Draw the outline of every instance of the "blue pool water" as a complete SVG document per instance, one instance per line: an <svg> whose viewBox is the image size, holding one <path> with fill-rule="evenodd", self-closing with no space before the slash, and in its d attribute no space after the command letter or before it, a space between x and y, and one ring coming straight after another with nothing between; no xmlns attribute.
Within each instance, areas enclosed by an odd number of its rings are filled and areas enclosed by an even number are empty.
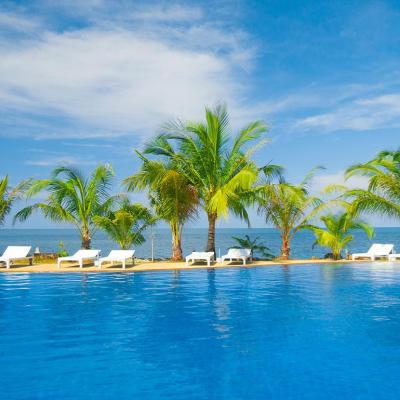
<svg viewBox="0 0 400 400"><path fill-rule="evenodd" d="M108 274L0 274L0 398L6 399L305 399L400 399L400 264L381 263L375 266L313 266L267 267L150 273Z"/></svg>

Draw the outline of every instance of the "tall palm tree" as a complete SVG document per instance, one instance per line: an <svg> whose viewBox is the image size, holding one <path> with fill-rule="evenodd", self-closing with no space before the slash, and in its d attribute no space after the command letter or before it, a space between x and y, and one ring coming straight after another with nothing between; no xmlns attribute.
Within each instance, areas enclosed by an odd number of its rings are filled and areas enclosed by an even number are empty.
<svg viewBox="0 0 400 400"><path fill-rule="evenodd" d="M350 214L346 212L343 212L338 214L328 214L320 218L324 225L324 227L320 227L313 225L307 225L304 227L313 231L316 238L314 245L320 245L318 246L329 248L331 251L335 260L342 258L341 252L354 238L352 232L356 230L363 230L367 235L370 240L374 233L374 229L364 222L355 218Z"/></svg>
<svg viewBox="0 0 400 400"><path fill-rule="evenodd" d="M165 131L146 147L145 153L164 157L174 162L182 175L196 188L200 203L207 215L208 221L208 234L206 251L215 251L215 228L217 219L221 216L227 216L230 211L248 222L248 218L244 201L244 193L250 190L258 175L258 169L251 159L251 154L257 146L253 146L251 150L244 149L262 135L266 130L266 126L261 120L250 123L231 139L229 128L229 116L225 106L219 106L213 108L205 108L205 122L183 122L179 120L170 123L165 126Z"/></svg>
<svg viewBox="0 0 400 400"><path fill-rule="evenodd" d="M29 186L30 180L25 180L20 183L12 188L9 185L9 178L7 174L3 179L0 179L0 225L3 225L6 217L9 213L14 202L20 199L23 195L26 190Z"/></svg>
<svg viewBox="0 0 400 400"><path fill-rule="evenodd" d="M157 216L168 223L170 227L172 235L172 260L177 261L183 259L182 250L182 232L184 223L197 214L197 210L198 198L196 189L190 183L184 175L177 169L174 161L168 161L164 162L151 160L137 152L142 162L141 168L139 172L125 179L124 183L129 191L147 190L151 206L154 208Z"/></svg>
<svg viewBox="0 0 400 400"><path fill-rule="evenodd" d="M145 240L143 233L150 225L154 224L155 219L150 210L140 204L131 204L128 199L124 199L119 209L115 211L110 211L104 216L100 215L94 216L93 219L94 223L101 229L114 241L119 245L121 249L128 249L133 245L141 245Z"/></svg>
<svg viewBox="0 0 400 400"><path fill-rule="evenodd" d="M305 227L314 216L321 211L324 206L324 202L317 196L310 194L309 185L313 176L314 171L307 175L301 183L296 185L285 182L281 176L277 182L274 182L272 178L280 173L279 169L269 167L264 171L265 177L263 182L258 184L255 190L255 195L254 199L258 207L258 212L265 216L266 223L272 223L275 228L278 229L281 237L281 248L280 259L289 259L291 248L290 249L291 241L297 232Z"/></svg>
<svg viewBox="0 0 400 400"><path fill-rule="evenodd" d="M400 219L400 150L394 151L382 151L373 159L365 163L351 166L346 172L346 178L356 175L364 176L369 178L368 189L356 189L350 190L344 195L352 200L352 207L351 209L353 213L372 212L398 219Z"/></svg>
<svg viewBox="0 0 400 400"><path fill-rule="evenodd" d="M109 194L112 178L114 174L110 165L99 165L91 174L89 178L83 176L81 172L74 168L64 167L59 167L55 169L49 179L39 180L33 182L27 193L28 198L33 196L43 191L47 191L48 195L45 201L33 204L24 208L17 213L14 219L16 221L24 221L36 210L41 211L45 217L56 222L65 222L70 223L77 227L80 233L82 243L82 247L86 249L90 248L92 237L96 228L92 217L104 215L110 208L115 201L115 197Z"/></svg>

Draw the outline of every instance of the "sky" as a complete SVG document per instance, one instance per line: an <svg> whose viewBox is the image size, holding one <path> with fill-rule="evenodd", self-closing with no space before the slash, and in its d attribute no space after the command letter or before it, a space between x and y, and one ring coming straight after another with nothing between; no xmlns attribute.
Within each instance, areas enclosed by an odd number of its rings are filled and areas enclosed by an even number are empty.
<svg viewBox="0 0 400 400"><path fill-rule="evenodd" d="M135 172L140 164L132 149L140 148L158 131L163 123L174 118L201 119L206 105L227 103L233 133L250 121L261 119L267 122L269 142L254 156L260 165L271 162L284 166L289 180L297 183L313 166L322 165L326 167L314 179L314 191L330 183L343 183L343 170L353 163L370 160L380 150L399 147L400 104L400 3L396 1L321 1L317 0L213 1L158 1L48 0L8 1L0 2L0 176L8 175L14 184L27 177L46 178L55 166L64 165L77 167L87 172L100 163L111 162L116 172L114 191L122 190L119 184L123 178ZM22 227L47 227L55 226L36 215ZM240 221L231 218L219 222L221 227L242 226ZM374 216L369 220L376 225L396 225L392 222ZM252 226L265 226L263 221L252 212ZM364 179L354 179L349 186L364 186ZM201 216L194 226L206 226L205 217ZM143 201L145 194L133 194L133 201Z"/></svg>

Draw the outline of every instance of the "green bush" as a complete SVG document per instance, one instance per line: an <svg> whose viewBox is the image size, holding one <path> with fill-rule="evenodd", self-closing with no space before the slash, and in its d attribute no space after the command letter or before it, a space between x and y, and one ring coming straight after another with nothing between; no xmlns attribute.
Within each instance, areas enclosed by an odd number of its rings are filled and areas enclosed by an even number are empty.
<svg viewBox="0 0 400 400"><path fill-rule="evenodd" d="M59 244L57 253L58 257L65 257L69 255L67 250L66 249L63 241L60 241Z"/></svg>

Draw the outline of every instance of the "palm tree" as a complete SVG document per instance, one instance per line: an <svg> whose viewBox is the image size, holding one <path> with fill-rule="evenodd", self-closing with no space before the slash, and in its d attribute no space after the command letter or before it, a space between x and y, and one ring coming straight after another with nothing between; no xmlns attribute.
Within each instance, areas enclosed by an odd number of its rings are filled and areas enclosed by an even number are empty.
<svg viewBox="0 0 400 400"><path fill-rule="evenodd" d="M93 217L93 222L101 229L105 231L107 235L119 245L121 249L128 249L133 245L139 245L145 242L145 239L143 233L150 225L154 224L155 219L150 210L140 204L131 204L128 199L124 199L121 203L120 208L116 211L110 211L104 216L99 215Z"/></svg>
<svg viewBox="0 0 400 400"><path fill-rule="evenodd" d="M281 176L276 184L273 182L272 178L280 173L279 169L268 167L264 170L265 180L255 188L255 195L254 199L258 206L258 212L265 216L266 223L272 223L274 227L278 229L281 237L281 249L280 258L287 260L290 256L290 249L291 241L296 233L305 227L312 218L324 208L324 203L319 197L310 194L309 185L314 174L314 170L306 176L300 184L296 185L285 182Z"/></svg>
<svg viewBox="0 0 400 400"><path fill-rule="evenodd" d="M324 228L312 225L306 225L304 228L312 230L315 234L316 240L314 244L323 247L329 248L331 251L335 260L342 258L341 252L354 238L351 232L355 230L363 230L367 235L370 240L374 233L374 229L364 222L358 219L355 219L350 213L345 212L334 215L335 214L328 214L320 218L324 225Z"/></svg>
<svg viewBox="0 0 400 400"><path fill-rule="evenodd" d="M227 216L230 211L248 222L248 216L245 208L244 193L250 190L258 175L258 169L250 158L252 153L257 146L246 152L245 147L258 138L266 131L266 125L260 121L252 122L240 131L235 137L231 138L229 130L229 117L225 106L218 106L212 109L205 108L205 122L185 122L179 121L171 122L165 126L166 133L161 134L152 142L146 146L145 153L163 157L173 162L184 177L195 187L202 207L206 212L208 220L208 234L206 251L215 251L215 228L217 219L221 216Z"/></svg>
<svg viewBox="0 0 400 400"><path fill-rule="evenodd" d="M138 155L142 161L142 165L139 172L125 179L124 182L128 190L132 191L141 190L148 190L148 194L151 206L154 208L157 216L168 223L171 229L172 237L172 260L177 261L182 259L182 232L185 221L186 222L197 214L197 207L198 201L197 192L184 175L180 173L173 161L169 161L163 162L150 160L137 151Z"/></svg>
<svg viewBox="0 0 400 400"><path fill-rule="evenodd" d="M70 223L77 227L80 233L82 243L82 247L86 249L90 248L91 240L96 228L93 219L96 216L101 216L106 214L110 209L115 200L115 196L110 196L109 192L112 178L114 174L110 165L99 165L91 174L89 178L84 177L77 169L66 167L59 167L54 170L50 178L33 182L27 193L28 198L33 196L45 190L48 194L46 200L26 207L19 211L14 218L15 221L24 221L36 210L41 211L45 217L56 222L65 222Z"/></svg>
<svg viewBox="0 0 400 400"><path fill-rule="evenodd" d="M249 235L245 234L244 238L235 237L231 237L238 243L238 247L243 248L250 249L251 251L252 257L256 251L257 252L260 253L263 258L269 260L275 257L270 253L269 254L270 249L261 242L260 241L260 237L258 236L252 239L251 239Z"/></svg>
<svg viewBox="0 0 400 400"><path fill-rule="evenodd" d="M352 200L352 206L351 210L353 213L372 212L398 219L400 219L400 150L395 151L382 151L373 159L365 163L353 165L346 172L346 178L356 175L364 176L369 178L368 189L356 189L350 190L344 195Z"/></svg>
<svg viewBox="0 0 400 400"><path fill-rule="evenodd" d="M26 190L29 186L30 180L25 180L20 183L16 186L10 189L9 182L9 178L7 174L3 179L0 180L0 225L3 225L6 217L9 213L14 202L20 199L23 195Z"/></svg>

